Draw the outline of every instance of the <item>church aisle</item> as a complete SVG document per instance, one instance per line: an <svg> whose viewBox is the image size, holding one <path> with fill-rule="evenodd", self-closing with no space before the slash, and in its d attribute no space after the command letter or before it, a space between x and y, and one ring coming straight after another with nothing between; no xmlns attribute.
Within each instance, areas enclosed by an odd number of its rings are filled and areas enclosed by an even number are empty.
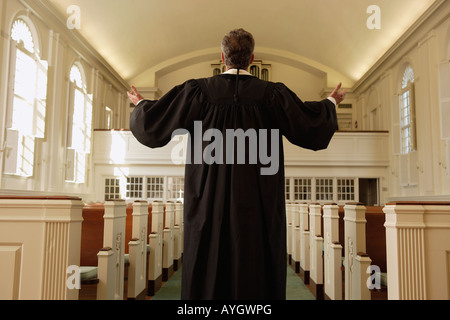
<svg viewBox="0 0 450 320"><path fill-rule="evenodd" d="M301 279L294 271L289 265L287 268L287 281L286 296L286 300L315 300L314 296L311 292L305 285ZM180 300L181 290L181 269L172 275L172 276L153 297L149 297L150 300Z"/></svg>

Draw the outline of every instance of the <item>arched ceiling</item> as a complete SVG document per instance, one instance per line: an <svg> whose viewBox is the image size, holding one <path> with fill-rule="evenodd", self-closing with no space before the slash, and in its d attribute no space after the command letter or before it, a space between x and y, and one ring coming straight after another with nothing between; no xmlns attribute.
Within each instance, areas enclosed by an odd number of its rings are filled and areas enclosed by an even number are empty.
<svg viewBox="0 0 450 320"><path fill-rule="evenodd" d="M291 62L308 65L315 69L340 75L350 86L359 80L433 4L435 0L267 0L128 0L45 0L56 8L64 19L70 16L66 9L71 5L77 5L80 9L81 27L78 31L126 81L130 81L151 70L168 67L182 61L195 60L195 56L207 59L220 59L220 42L224 34L231 29L242 27L251 32L256 40L256 57L262 59L284 59ZM380 8L381 30L367 28L367 20L373 15L366 10L373 4Z"/></svg>

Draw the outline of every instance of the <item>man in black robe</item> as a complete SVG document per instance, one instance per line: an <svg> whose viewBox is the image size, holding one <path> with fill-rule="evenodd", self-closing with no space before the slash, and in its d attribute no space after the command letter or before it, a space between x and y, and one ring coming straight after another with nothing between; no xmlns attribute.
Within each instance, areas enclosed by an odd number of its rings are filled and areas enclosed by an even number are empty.
<svg viewBox="0 0 450 320"><path fill-rule="evenodd" d="M222 57L228 72L210 78L190 80L174 88L157 101L144 100L134 86L128 94L130 99L136 106L130 120L130 129L138 141L151 148L163 147L170 142L174 134L189 132L188 154L185 169L184 212L184 246L181 299L233 299L245 300L264 299L281 300L286 298L286 232L284 160L282 135L296 146L313 150L326 149L337 128L336 107L345 97L345 90L340 93L340 83L327 100L315 102L303 102L289 89L281 83L266 82L254 77L246 71L253 60L255 43L251 34L241 28L227 33L222 42Z"/></svg>

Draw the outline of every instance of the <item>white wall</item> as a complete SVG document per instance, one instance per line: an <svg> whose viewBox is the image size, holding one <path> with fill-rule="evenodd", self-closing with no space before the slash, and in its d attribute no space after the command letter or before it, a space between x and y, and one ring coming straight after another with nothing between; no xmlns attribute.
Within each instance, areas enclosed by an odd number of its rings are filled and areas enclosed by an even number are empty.
<svg viewBox="0 0 450 320"><path fill-rule="evenodd" d="M361 112L363 130L389 130L391 134L390 144L391 162L389 189L390 199L420 199L424 200L443 199L448 200L450 195L449 140L441 138L441 127L450 125L449 120L441 114L439 96L439 85L441 81L438 70L439 63L449 60L449 40L450 20L448 16L450 9L450 2L447 1L439 11L435 13L411 34L389 57L361 83L355 91L357 98L357 106ZM416 158L411 161L411 173L418 176L417 183L412 182L408 185L402 184L400 175L406 164L398 152L398 128L394 125L398 122L399 104L398 96L404 68L408 62L413 67L415 74L415 86L417 149ZM375 107L378 118L374 120L372 111ZM443 89L450 92L450 86Z"/></svg>

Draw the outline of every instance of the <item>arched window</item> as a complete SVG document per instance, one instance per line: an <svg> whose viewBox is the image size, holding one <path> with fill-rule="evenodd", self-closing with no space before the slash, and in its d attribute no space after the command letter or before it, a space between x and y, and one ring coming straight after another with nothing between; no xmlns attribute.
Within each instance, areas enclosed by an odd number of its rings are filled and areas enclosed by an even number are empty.
<svg viewBox="0 0 450 320"><path fill-rule="evenodd" d="M402 80L402 87L400 95L400 120L401 154L407 154L415 150L416 150L415 113L415 109L414 78L414 70L409 64L405 69Z"/></svg>
<svg viewBox="0 0 450 320"><path fill-rule="evenodd" d="M86 179L88 161L91 150L92 124L92 97L87 94L86 84L83 71L81 65L75 63L70 70L70 90L69 95L70 97L68 115L67 153L66 166L66 181L78 183L85 183Z"/></svg>
<svg viewBox="0 0 450 320"><path fill-rule="evenodd" d="M34 36L32 23L18 17L14 22L11 29L11 50L8 99L7 118L7 134L6 141L7 149L5 161L5 173L27 177L32 177L34 169L35 139L45 137L45 126L47 82L48 63L40 60L39 51L36 45L38 39Z"/></svg>
<svg viewBox="0 0 450 320"><path fill-rule="evenodd" d="M18 43L22 42L23 46L28 52L33 53L35 52L34 42L33 37L31 31L29 27L25 21L19 18L19 19L15 20L11 31L11 38Z"/></svg>

